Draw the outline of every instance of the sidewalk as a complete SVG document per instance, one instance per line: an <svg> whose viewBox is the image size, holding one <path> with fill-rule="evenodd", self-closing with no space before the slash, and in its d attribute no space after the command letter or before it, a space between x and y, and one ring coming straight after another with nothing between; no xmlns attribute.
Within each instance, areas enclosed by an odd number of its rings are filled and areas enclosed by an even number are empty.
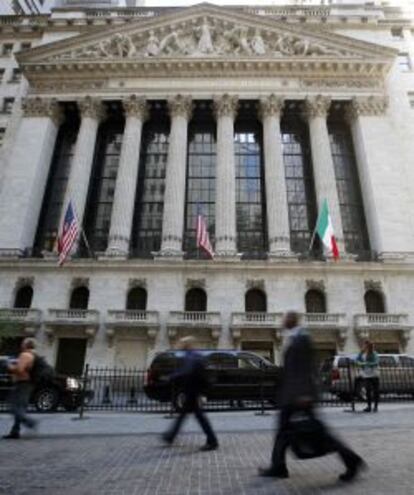
<svg viewBox="0 0 414 495"><path fill-rule="evenodd" d="M269 461L273 435L274 415L258 416L252 412L220 413L210 414L210 418L219 435L220 450L201 454L196 449L205 442L196 425L189 421L174 447L168 448L161 445L159 435L171 421L159 415L137 414L89 413L86 420L74 420L74 414L37 415L41 420L38 434L18 441L0 441L0 494L17 495L164 495L297 494L408 495L413 494L414 478L413 462L414 452L414 405L384 405L378 414L348 413L340 409L326 409L321 412L329 424L366 459L370 467L355 484L343 486L335 481L343 467L334 455L307 461L289 460L290 479L280 481L261 479L256 476L257 466L266 466ZM10 424L10 418L2 414L0 418L0 431L5 432Z"/></svg>

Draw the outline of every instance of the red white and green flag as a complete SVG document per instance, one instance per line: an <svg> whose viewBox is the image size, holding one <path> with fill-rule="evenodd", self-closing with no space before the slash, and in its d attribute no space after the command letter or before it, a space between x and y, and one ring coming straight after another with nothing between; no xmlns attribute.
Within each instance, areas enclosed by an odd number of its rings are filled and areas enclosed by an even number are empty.
<svg viewBox="0 0 414 495"><path fill-rule="evenodd" d="M318 217L316 228L316 232L321 240L325 248L335 259L339 259L339 251L335 236L331 217L329 212L327 200L325 199L323 202L321 210Z"/></svg>

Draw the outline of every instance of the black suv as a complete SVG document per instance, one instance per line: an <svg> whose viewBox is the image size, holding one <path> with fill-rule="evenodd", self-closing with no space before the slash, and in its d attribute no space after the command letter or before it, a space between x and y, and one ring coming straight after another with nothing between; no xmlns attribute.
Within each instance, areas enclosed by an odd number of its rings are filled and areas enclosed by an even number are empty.
<svg viewBox="0 0 414 495"><path fill-rule="evenodd" d="M68 411L75 411L80 405L82 397L82 382L78 378L56 374L53 378L47 381L43 380L35 386L31 398L31 402L39 412L49 412L54 411L61 406ZM6 402L13 385L11 375L6 372L6 360L0 359L0 404ZM87 399L92 394L88 390L86 393Z"/></svg>
<svg viewBox="0 0 414 495"><path fill-rule="evenodd" d="M262 357L250 352L234 350L196 350L205 360L207 379L210 385L205 393L207 401L222 400L230 401L257 400L265 399L276 405L281 375L281 369ZM180 409L184 401L184 395L179 379L170 381L169 376L180 367L184 352L176 350L170 350L157 354L148 370L144 387L144 391L149 398L164 402L173 401L175 408Z"/></svg>

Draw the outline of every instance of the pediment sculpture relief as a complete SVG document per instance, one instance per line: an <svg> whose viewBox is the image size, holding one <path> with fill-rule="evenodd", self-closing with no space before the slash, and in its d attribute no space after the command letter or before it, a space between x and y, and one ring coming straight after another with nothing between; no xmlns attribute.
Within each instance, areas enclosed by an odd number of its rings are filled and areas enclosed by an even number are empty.
<svg viewBox="0 0 414 495"><path fill-rule="evenodd" d="M347 50L335 49L311 39L290 33L279 33L263 29L240 25L229 25L229 21L221 21L217 19L209 19L205 17L194 22L174 27L153 29L145 33L117 33L108 38L90 45L62 54L57 55L54 59L87 59L91 58L108 59L130 59L146 57L166 57L185 56L189 57L228 56L272 56L276 57L291 56L303 57L348 55Z"/></svg>

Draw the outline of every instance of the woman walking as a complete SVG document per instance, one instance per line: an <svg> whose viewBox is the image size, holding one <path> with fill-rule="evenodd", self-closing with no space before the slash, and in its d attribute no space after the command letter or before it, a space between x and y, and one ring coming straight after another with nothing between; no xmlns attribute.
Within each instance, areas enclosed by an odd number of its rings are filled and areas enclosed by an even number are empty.
<svg viewBox="0 0 414 495"><path fill-rule="evenodd" d="M367 399L367 407L362 411L367 412L378 412L379 392L379 360L378 355L375 351L373 342L365 341L363 350L358 355L356 362L361 371L361 375L366 389ZM372 401L373 403L373 409L372 406Z"/></svg>

